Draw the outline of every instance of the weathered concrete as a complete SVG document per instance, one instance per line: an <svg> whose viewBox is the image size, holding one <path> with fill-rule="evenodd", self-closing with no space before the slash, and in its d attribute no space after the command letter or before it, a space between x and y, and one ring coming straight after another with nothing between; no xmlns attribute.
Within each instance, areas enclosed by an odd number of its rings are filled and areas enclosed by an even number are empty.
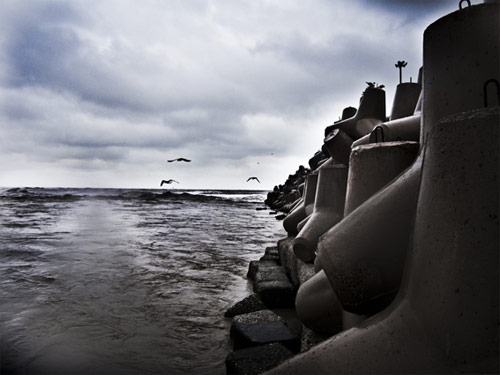
<svg viewBox="0 0 500 375"><path fill-rule="evenodd" d="M303 329L301 336L301 352L305 352L314 346L324 341L330 337L330 335L323 335L310 329L309 328L304 326Z"/></svg>
<svg viewBox="0 0 500 375"><path fill-rule="evenodd" d="M271 260L250 261L247 277L253 281L253 290L268 308L276 308L293 306L296 293L296 287L290 281L284 267L280 266L276 261Z"/></svg>
<svg viewBox="0 0 500 375"><path fill-rule="evenodd" d="M350 165L347 182L347 188L344 215L346 216L361 204L394 179L412 164L416 159L419 148L418 142L388 142L387 143L369 144L356 147L352 150L350 157Z"/></svg>
<svg viewBox="0 0 500 375"><path fill-rule="evenodd" d="M300 338L286 325L284 320L269 310L265 310L247 314L239 315L233 318L230 331L234 349L237 350L243 348L267 344L275 342L279 342L286 346L291 351L296 353L300 351Z"/></svg>
<svg viewBox="0 0 500 375"><path fill-rule="evenodd" d="M290 211L283 221L283 226L286 231L289 235L296 235L298 232L297 228L297 224L301 221L306 217L304 205L304 194L300 199L299 203L294 207ZM307 187L305 191L307 193Z"/></svg>
<svg viewBox="0 0 500 375"><path fill-rule="evenodd" d="M300 338L282 322L263 322L252 324L235 324L232 329L232 334L234 342L234 348L236 349L261 345L274 342L280 342L293 352L298 353L300 350Z"/></svg>
<svg viewBox="0 0 500 375"><path fill-rule="evenodd" d="M298 258L296 262L297 264L297 273L298 283L299 287L301 285L315 275L316 271L315 273L314 265L310 263L303 262L303 261L299 259Z"/></svg>
<svg viewBox="0 0 500 375"><path fill-rule="evenodd" d="M321 163L325 160L329 158L329 155L323 152L323 150L319 150L309 159L308 163L310 167L312 170L316 170Z"/></svg>
<svg viewBox="0 0 500 375"><path fill-rule="evenodd" d="M333 159L333 164L343 164L348 166L349 162L349 158L353 141L345 132L337 128L332 130L324 139L324 143L330 155Z"/></svg>
<svg viewBox="0 0 500 375"><path fill-rule="evenodd" d="M410 116L414 114L417 103L420 96L422 85L419 83L404 82L397 85L390 117L390 120L394 120Z"/></svg>
<svg viewBox="0 0 500 375"><path fill-rule="evenodd" d="M267 259L255 261L250 262L247 276L253 283L253 290L268 308L284 308L293 306L296 293L296 287L292 284L287 275L285 268L279 265L277 261ZM268 247L274 251L274 247ZM277 249L276 251L281 251Z"/></svg>
<svg viewBox="0 0 500 375"><path fill-rule="evenodd" d="M394 182L372 196L322 236L318 244L318 252L315 264L317 270L324 269L343 307L347 311L358 314L372 314L379 311L391 302L399 288L416 206L420 177L421 157L412 166Z"/></svg>
<svg viewBox="0 0 500 375"><path fill-rule="evenodd" d="M238 302L227 310L224 315L226 317L233 317L237 315L245 314L253 312L267 309L267 308L260 298L255 294L251 294L251 295Z"/></svg>
<svg viewBox="0 0 500 375"><path fill-rule="evenodd" d="M347 168L343 165L327 165L319 169L319 174L313 213L311 217L300 231L293 242L293 249L296 256L300 259L306 262L314 261L316 245L319 237L342 219L343 215L345 199L347 175Z"/></svg>
<svg viewBox="0 0 500 375"><path fill-rule="evenodd" d="M266 247L264 255L258 260L262 261L266 261L268 260L273 261L280 265L280 260L278 248L277 246L269 246L271 247Z"/></svg>
<svg viewBox="0 0 500 375"><path fill-rule="evenodd" d="M313 213L314 202L317 183L318 176L318 172L311 172L306 178L306 182L304 192L301 203L292 211L286 217L283 222L283 226L289 235L294 235L298 234L297 225L309 215Z"/></svg>
<svg viewBox="0 0 500 375"><path fill-rule="evenodd" d="M385 109L385 91L379 88L367 87L363 93L358 110L354 116L350 118L336 122L325 129L325 137L328 136L333 129L339 129L346 133L351 139L356 140L372 131L375 126L386 120Z"/></svg>
<svg viewBox="0 0 500 375"><path fill-rule="evenodd" d="M385 123L378 125L369 135L369 143L400 141L412 141L419 142L420 138L420 130L421 116L419 113L414 115L410 116Z"/></svg>
<svg viewBox="0 0 500 375"><path fill-rule="evenodd" d="M295 288L298 288L299 282L297 275L297 259L294 255L292 245L294 237L288 237L279 241L278 244L281 264L285 272L289 277L291 281Z"/></svg>
<svg viewBox="0 0 500 375"><path fill-rule="evenodd" d="M256 280L254 284L254 292L258 294L261 299L268 308L275 308L290 307L294 306L294 302L296 293L296 289L288 279L281 276L287 276L283 274L276 274L275 276L269 279L264 279Z"/></svg>
<svg viewBox="0 0 500 375"><path fill-rule="evenodd" d="M277 262L270 260L266 260L262 261L250 261L247 276L250 280L255 280L255 278L258 272L280 272L279 269L280 267Z"/></svg>
<svg viewBox="0 0 500 375"><path fill-rule="evenodd" d="M428 144L423 163L421 189L410 258L401 293L390 308L362 323L359 327L344 332L283 364L269 374L331 373L497 373L499 366L499 336L498 323L499 309L498 260L499 238L499 144L490 140L499 138L500 113L497 109L478 110L442 120L429 131Z"/></svg>
<svg viewBox="0 0 500 375"><path fill-rule="evenodd" d="M295 354L279 342L237 350L229 354L226 359L226 373L229 375L257 375L276 366L285 360L293 356Z"/></svg>
<svg viewBox="0 0 500 375"><path fill-rule="evenodd" d="M423 120L427 130L440 119L446 116L465 111L484 107L485 102L484 89L485 83L492 78L498 81L500 61L499 42L500 29L499 20L500 6L497 2L466 7L441 18L430 25L424 32L424 87L430 88L425 91L423 107ZM489 87L489 105L499 105L494 88ZM421 134L425 140L427 134Z"/></svg>
<svg viewBox="0 0 500 375"><path fill-rule="evenodd" d="M310 214L297 224L297 228L298 232L300 232L310 218L311 218L312 214L312 213Z"/></svg>
<svg viewBox="0 0 500 375"><path fill-rule="evenodd" d="M297 293L295 306L296 306L297 315L304 325L316 332L329 336L333 335L342 331L343 326L342 321L343 309L331 285L324 272L320 271L307 281L301 285Z"/></svg>
<svg viewBox="0 0 500 375"><path fill-rule="evenodd" d="M480 110L484 82L493 79L499 80L498 66L499 4L495 2L466 8L442 18L430 26L424 35L424 90L422 142L423 150L414 166L421 162L421 184L406 270L399 295L390 307L354 328L344 332L281 365L268 374L336 373L499 373L499 340L498 319L499 315L498 254L499 244L499 131L500 114L498 108ZM355 210L344 221L359 211L387 187ZM381 276L374 273L374 286ZM455 116L437 120L453 112Z"/></svg>

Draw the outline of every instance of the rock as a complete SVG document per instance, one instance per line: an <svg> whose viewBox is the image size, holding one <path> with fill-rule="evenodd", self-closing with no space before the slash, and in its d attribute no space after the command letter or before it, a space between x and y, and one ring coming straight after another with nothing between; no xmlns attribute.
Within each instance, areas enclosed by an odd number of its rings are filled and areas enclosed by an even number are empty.
<svg viewBox="0 0 500 375"><path fill-rule="evenodd" d="M251 313L239 315L233 318L232 325L237 324L256 323L260 322L273 321L280 321L285 322L282 318L275 313L270 310L264 310Z"/></svg>
<svg viewBox="0 0 500 375"><path fill-rule="evenodd" d="M259 261L250 261L249 263L249 267L247 273L247 278L251 280L253 280L258 269L259 265Z"/></svg>
<svg viewBox="0 0 500 375"><path fill-rule="evenodd" d="M237 315L245 314L266 309L265 305L259 297L255 294L251 294L251 295L238 302L227 310L224 315L226 317L233 317Z"/></svg>
<svg viewBox="0 0 500 375"><path fill-rule="evenodd" d="M279 308L294 307L295 301L296 289L289 280L271 280L269 281L262 281L254 284L254 290L259 296L268 308Z"/></svg>
<svg viewBox="0 0 500 375"><path fill-rule="evenodd" d="M250 261L248 270L247 275L248 278L253 281L255 279L256 275L259 271L264 272L268 272L272 270L276 271L274 272L279 272L280 267L277 262L270 260L261 260L257 261Z"/></svg>
<svg viewBox="0 0 500 375"><path fill-rule="evenodd" d="M301 338L301 352L307 351L308 350L312 347L324 341L330 337L332 337L331 336L319 334L308 328L304 326L302 331Z"/></svg>
<svg viewBox="0 0 500 375"><path fill-rule="evenodd" d="M289 277L295 287L298 287L299 285L297 274L297 259L294 253L292 246L294 237L288 237L278 242L279 252L281 263L286 273Z"/></svg>
<svg viewBox="0 0 500 375"><path fill-rule="evenodd" d="M314 264L308 263L306 263L298 259L297 260L297 269L299 285L301 285L312 277L316 274L314 266Z"/></svg>
<svg viewBox="0 0 500 375"><path fill-rule="evenodd" d="M286 325L284 320L269 310L264 310L256 312L237 316L233 319L230 330L234 349L238 349L267 344L274 342L279 342L286 346L290 351L297 352L300 350L300 338Z"/></svg>
<svg viewBox="0 0 500 375"><path fill-rule="evenodd" d="M295 299L296 289L287 276L284 269L275 262L267 260L268 261L260 261L256 263L252 263L248 273L253 282L253 291L258 294L261 299L268 308L272 308L293 307Z"/></svg>
<svg viewBox="0 0 500 375"><path fill-rule="evenodd" d="M250 375L259 374L276 366L285 360L293 356L293 353L283 345L279 343L273 343L265 345L237 350L228 354L226 361L226 374L245 375Z"/></svg>
<svg viewBox="0 0 500 375"><path fill-rule="evenodd" d="M270 260L274 261L278 264L280 264L280 259L277 245L273 247L268 247L265 249L265 253L260 259L260 261Z"/></svg>
<svg viewBox="0 0 500 375"><path fill-rule="evenodd" d="M273 269L271 269L267 271L258 271L255 276L254 281L254 285L258 285L259 283L271 281L288 282L289 282L289 279L282 268L278 266Z"/></svg>

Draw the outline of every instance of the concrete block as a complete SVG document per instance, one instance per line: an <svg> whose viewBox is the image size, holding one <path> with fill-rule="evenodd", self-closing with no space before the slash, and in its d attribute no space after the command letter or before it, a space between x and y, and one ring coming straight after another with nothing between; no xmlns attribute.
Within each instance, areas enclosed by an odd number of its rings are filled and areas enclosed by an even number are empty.
<svg viewBox="0 0 500 375"><path fill-rule="evenodd" d="M391 112L390 120L394 120L402 118L413 115L421 92L422 87L420 83L405 82L397 85Z"/></svg>
<svg viewBox="0 0 500 375"><path fill-rule="evenodd" d="M346 133L352 140L356 140L362 137L372 131L374 127L386 120L385 111L385 91L379 88L369 87L364 91L360 101L359 109L353 117L336 122L325 129L325 136L328 136L332 130L339 129Z"/></svg>
<svg viewBox="0 0 500 375"><path fill-rule="evenodd" d="M297 315L304 325L313 330L326 336L330 336L342 331L343 325L343 309L324 271L320 271L302 285L297 292L296 301L296 309Z"/></svg>
<svg viewBox="0 0 500 375"><path fill-rule="evenodd" d="M254 280L258 272L270 272L275 271L280 268L280 267L276 261L272 260L261 260L257 261L250 261L247 276L250 280Z"/></svg>
<svg viewBox="0 0 500 375"><path fill-rule="evenodd" d="M350 166L347 179L347 189L345 203L344 215L346 216L350 213L362 203L398 176L414 162L417 156L419 149L419 144L416 142L385 142L383 143L376 143L355 147L352 151L350 157Z"/></svg>
<svg viewBox="0 0 500 375"><path fill-rule="evenodd" d="M226 373L229 375L255 375L260 374L267 370L271 369L294 355L287 347L279 343L273 343L269 344L237 350L228 354L225 362L226 366Z"/></svg>
<svg viewBox="0 0 500 375"><path fill-rule="evenodd" d="M265 304L270 308L280 308L293 307L295 304L296 289L289 280L271 280L269 281L262 281L254 285L254 290Z"/></svg>
<svg viewBox="0 0 500 375"><path fill-rule="evenodd" d="M286 324L284 320L276 314L269 310L263 310L257 312L236 316L232 322L230 332L233 343L234 349L240 349L242 348L266 344L274 342L280 342L294 352L298 352L300 348L300 339Z"/></svg>
<svg viewBox="0 0 500 375"><path fill-rule="evenodd" d="M299 286L301 285L315 275L316 271L315 270L314 264L304 262L299 259L297 259L297 270L298 282Z"/></svg>
<svg viewBox="0 0 500 375"><path fill-rule="evenodd" d="M301 352L305 352L312 348L313 347L324 341L330 337L329 335L323 335L312 330L304 326L301 336Z"/></svg>
<svg viewBox="0 0 500 375"><path fill-rule="evenodd" d="M245 314L253 312L267 309L267 308L260 298L255 294L251 294L251 295L238 302L227 310L224 315L226 317L233 317L237 315Z"/></svg>
<svg viewBox="0 0 500 375"><path fill-rule="evenodd" d="M310 218L300 231L293 241L293 250L296 257L306 262L310 262L314 261L316 248L319 237L343 218L347 180L347 167L344 165L326 165L319 169L319 174L313 212Z"/></svg>
<svg viewBox="0 0 500 375"><path fill-rule="evenodd" d="M240 324L232 326L232 336L234 345L234 349L238 349L266 344L274 342L280 342L292 351L297 353L300 349L300 338L282 322L260 322L262 323L250 324Z"/></svg>

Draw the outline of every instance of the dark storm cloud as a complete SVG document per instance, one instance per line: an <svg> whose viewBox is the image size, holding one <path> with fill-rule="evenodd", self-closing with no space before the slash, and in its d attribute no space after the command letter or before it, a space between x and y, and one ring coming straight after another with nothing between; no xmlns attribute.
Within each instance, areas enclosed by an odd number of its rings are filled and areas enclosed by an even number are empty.
<svg viewBox="0 0 500 375"><path fill-rule="evenodd" d="M242 165L255 166L258 160L274 154L276 173L287 175L297 166L284 167L284 161L296 163L297 155L306 160L320 145L323 129L340 115L344 105L356 106L367 81L394 86L398 77L394 62L403 59L409 62L405 77L416 74L420 65L420 37L428 17L433 22L435 2L423 6L422 2L354 0L350 2L314 0L306 4L296 0L281 2L261 0L176 1L170 2L115 0L97 1L23 1L5 0L0 15L0 147L4 160L11 160L0 171L5 176L17 176L17 170L37 162L48 162L43 166L55 170L82 168L113 172L117 167L144 170L163 167L165 157L187 156L193 159L189 177L199 175L230 176ZM232 174L223 172L228 165L235 167Z"/></svg>
<svg viewBox="0 0 500 375"><path fill-rule="evenodd" d="M29 8L24 12L22 17L14 21L7 37L6 54L11 69L8 83L19 86L37 84L51 84L59 79L60 67L65 65L66 60L78 47L79 41L71 30L63 26L68 22L80 22L77 14L69 5L55 2L40 2Z"/></svg>
<svg viewBox="0 0 500 375"><path fill-rule="evenodd" d="M430 15L433 15L439 12L450 12L458 9L459 0L380 0L374 1L366 0L362 0L368 8L374 8L400 16L405 22L414 22L420 19L425 18Z"/></svg>
<svg viewBox="0 0 500 375"><path fill-rule="evenodd" d="M71 28L65 25L58 17L55 22L51 17L47 20L41 19L37 24L22 24L11 36L7 49L8 62L11 74L7 82L12 86L39 86L61 91L67 91L77 95L83 99L109 107L128 106L133 105L123 94L121 86L105 61L99 61L93 50L86 45Z"/></svg>

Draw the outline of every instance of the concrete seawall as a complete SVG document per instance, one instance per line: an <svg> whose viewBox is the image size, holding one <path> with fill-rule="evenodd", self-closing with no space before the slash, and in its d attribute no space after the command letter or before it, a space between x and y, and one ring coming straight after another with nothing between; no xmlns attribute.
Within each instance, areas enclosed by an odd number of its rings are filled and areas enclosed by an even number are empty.
<svg viewBox="0 0 500 375"><path fill-rule="evenodd" d="M231 339L241 342L227 358L227 372L237 374L426 373L499 373L499 160L500 96L499 1L488 1L482 4L462 7L431 24L424 32L424 59L419 82L399 84L390 117L385 118L385 92L379 87L368 87L363 94L359 109L346 108L342 119L325 128L324 145L309 161L309 168L300 167L286 182L269 193L266 204L284 217L284 236L257 261L250 263L248 275L254 286L254 294L227 313L233 317Z"/></svg>

